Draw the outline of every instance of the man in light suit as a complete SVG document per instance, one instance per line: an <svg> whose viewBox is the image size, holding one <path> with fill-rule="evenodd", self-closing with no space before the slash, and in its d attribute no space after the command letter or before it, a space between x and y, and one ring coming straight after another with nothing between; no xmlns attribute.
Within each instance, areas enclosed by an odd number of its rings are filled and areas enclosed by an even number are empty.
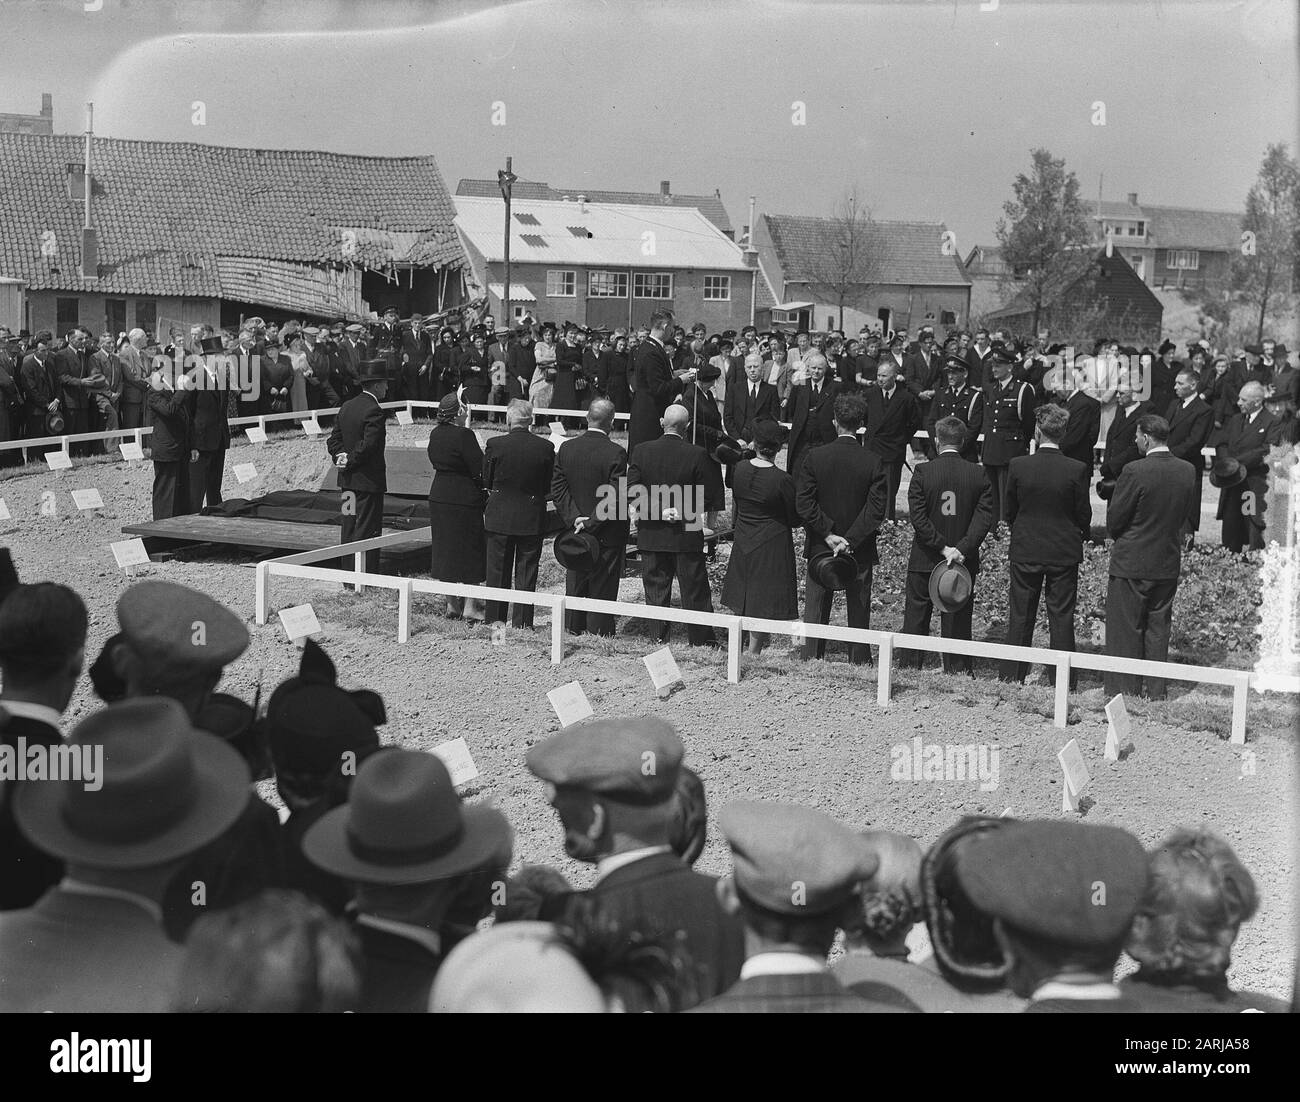
<svg viewBox="0 0 1300 1102"><path fill-rule="evenodd" d="M1167 443L1170 428L1163 418L1147 414L1139 419L1136 440L1143 457L1123 467L1107 512L1107 530L1112 540L1106 610L1106 654L1119 657L1162 662L1167 660L1173 601L1178 587L1182 544L1194 511L1199 511L1195 472L1187 462L1172 455ZM1141 693L1143 677L1107 671L1104 676L1106 695ZM1147 695L1156 700L1166 696L1165 678L1146 678Z"/></svg>
<svg viewBox="0 0 1300 1102"><path fill-rule="evenodd" d="M117 702L89 715L72 733L67 744L98 764L97 790L76 779L22 785L14 796L14 816L25 835L40 849L66 863L66 877L30 908L0 914L0 1012L104 1013L109 1012L164 1012L170 1008L184 950L163 932L161 902L168 884L187 856L222 833L235 821L250 798L250 773L236 751L216 737L194 729L178 702L159 697ZM185 786L175 783L178 776L190 778Z"/></svg>

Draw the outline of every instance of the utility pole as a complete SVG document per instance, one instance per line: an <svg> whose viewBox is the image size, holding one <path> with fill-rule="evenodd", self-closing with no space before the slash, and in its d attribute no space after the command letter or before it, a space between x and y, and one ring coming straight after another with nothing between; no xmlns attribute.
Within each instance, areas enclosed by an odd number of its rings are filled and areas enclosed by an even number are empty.
<svg viewBox="0 0 1300 1102"><path fill-rule="evenodd" d="M513 328L513 321L511 313L511 260L510 256L511 206L512 186L518 177L512 172L512 158L507 156L505 170L498 170L498 181L505 203L504 244L504 264L505 268L502 309L503 317L501 325Z"/></svg>

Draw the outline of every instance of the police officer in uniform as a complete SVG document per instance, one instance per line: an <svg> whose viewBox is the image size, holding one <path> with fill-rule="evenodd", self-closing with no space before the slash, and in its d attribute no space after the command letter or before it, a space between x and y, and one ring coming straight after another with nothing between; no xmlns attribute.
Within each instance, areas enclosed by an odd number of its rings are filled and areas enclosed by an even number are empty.
<svg viewBox="0 0 1300 1102"><path fill-rule="evenodd" d="M981 458L994 491L993 507L996 526L999 535L1005 521L1006 487L1011 459L1028 453L1034 429L1034 390L1028 383L1016 381L1012 376L1013 356L1004 346L995 346L987 362L993 378L985 388L983 426L984 440Z"/></svg>
<svg viewBox="0 0 1300 1102"><path fill-rule="evenodd" d="M971 462L978 462L978 436L982 429L984 414L984 394L978 389L967 385L969 367L965 360L954 354L946 358L943 369L947 384L935 397L925 429L933 443L935 438L935 426L939 420L949 417L956 417L967 426L967 434L959 450L960 457Z"/></svg>

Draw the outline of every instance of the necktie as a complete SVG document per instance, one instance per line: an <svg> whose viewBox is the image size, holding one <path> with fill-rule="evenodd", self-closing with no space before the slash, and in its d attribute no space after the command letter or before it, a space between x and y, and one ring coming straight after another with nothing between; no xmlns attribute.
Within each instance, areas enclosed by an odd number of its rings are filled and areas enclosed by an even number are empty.
<svg viewBox="0 0 1300 1102"><path fill-rule="evenodd" d="M757 395L757 384L751 385L751 399L756 401Z"/></svg>

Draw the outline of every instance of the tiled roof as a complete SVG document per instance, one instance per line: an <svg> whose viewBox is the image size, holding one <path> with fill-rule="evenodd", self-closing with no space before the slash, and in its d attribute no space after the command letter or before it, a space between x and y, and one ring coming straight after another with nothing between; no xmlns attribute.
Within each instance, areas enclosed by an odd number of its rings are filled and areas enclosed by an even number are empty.
<svg viewBox="0 0 1300 1102"><path fill-rule="evenodd" d="M310 151L245 149L197 144L96 138L92 149L93 221L97 229L101 279L82 282L79 273L83 203L69 198L67 166L84 160L82 136L0 134L0 208L5 211L4 233L0 233L0 272L30 280L30 290L60 289L160 295L226 296L216 258L220 256L373 267L404 261L428 266L463 265L466 261L453 227L452 202L433 157L379 158ZM54 241L56 254L43 256L42 241Z"/></svg>
<svg viewBox="0 0 1300 1102"><path fill-rule="evenodd" d="M549 200L562 201L566 194L575 201L580 194L585 196L588 202L633 205L692 207L698 210L725 234L732 234L733 228L721 199L715 195L663 195L658 192L615 191L584 188L565 189L551 187L548 183L518 179L512 187L512 200ZM456 196L500 198L500 190L496 180L466 178L459 181L456 191Z"/></svg>
<svg viewBox="0 0 1300 1102"><path fill-rule="evenodd" d="M938 222L874 221L869 224L869 253L873 258L873 283L922 286L969 285L970 281L957 254L944 255L945 224ZM781 276L786 283L815 281L821 259L839 234L835 220L807 216L763 214L781 269Z"/></svg>
<svg viewBox="0 0 1300 1102"><path fill-rule="evenodd" d="M741 249L695 209L590 203L583 212L576 202L515 200L512 205L511 256L514 263L539 263L628 268L643 270L696 268L731 270L745 270ZM495 199L457 196L453 201L457 210L456 225L488 263L503 261L503 205L499 196ZM646 250L652 239L653 251Z"/></svg>
<svg viewBox="0 0 1300 1102"><path fill-rule="evenodd" d="M1084 200L1084 205L1087 212L1092 218L1103 218L1137 220L1142 220L1146 218L1146 210L1144 206L1130 204L1126 201L1120 201L1104 200L1100 202Z"/></svg>
<svg viewBox="0 0 1300 1102"><path fill-rule="evenodd" d="M1160 248L1190 249L1235 250L1240 246L1243 215L1239 213L1171 207L1145 206L1144 210L1148 218L1148 235L1154 245Z"/></svg>
<svg viewBox="0 0 1300 1102"><path fill-rule="evenodd" d="M280 308L305 312L318 317L356 317L362 315L361 270L357 268L336 269L270 259L219 256L216 260L222 297Z"/></svg>

